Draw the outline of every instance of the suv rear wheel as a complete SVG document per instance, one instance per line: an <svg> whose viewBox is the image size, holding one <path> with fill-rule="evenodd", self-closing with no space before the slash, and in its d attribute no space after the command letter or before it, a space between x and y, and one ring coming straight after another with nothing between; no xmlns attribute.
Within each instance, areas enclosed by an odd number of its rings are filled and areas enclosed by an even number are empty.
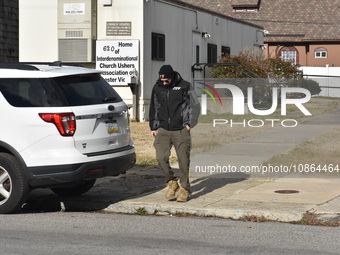
<svg viewBox="0 0 340 255"><path fill-rule="evenodd" d="M0 153L0 213L11 213L17 210L23 204L29 189L27 181L24 174L22 172L21 167L17 159L13 156L9 154L5 153Z"/></svg>

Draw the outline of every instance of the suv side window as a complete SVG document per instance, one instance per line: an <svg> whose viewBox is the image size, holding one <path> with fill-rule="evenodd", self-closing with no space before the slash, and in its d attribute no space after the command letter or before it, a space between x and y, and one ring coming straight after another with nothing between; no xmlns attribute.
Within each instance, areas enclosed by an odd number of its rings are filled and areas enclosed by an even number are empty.
<svg viewBox="0 0 340 255"><path fill-rule="evenodd" d="M66 100L60 94L52 84L50 79L10 78L0 79L0 91L8 102L10 105L17 107L48 107L63 106L67 105Z"/></svg>
<svg viewBox="0 0 340 255"><path fill-rule="evenodd" d="M88 74L84 75L79 75L65 76L54 78L42 78L38 79L22 78L8 78L0 79L0 91L11 106L20 107L51 107L74 106L100 104L110 102L118 102L122 101L121 97L118 94L99 74Z"/></svg>

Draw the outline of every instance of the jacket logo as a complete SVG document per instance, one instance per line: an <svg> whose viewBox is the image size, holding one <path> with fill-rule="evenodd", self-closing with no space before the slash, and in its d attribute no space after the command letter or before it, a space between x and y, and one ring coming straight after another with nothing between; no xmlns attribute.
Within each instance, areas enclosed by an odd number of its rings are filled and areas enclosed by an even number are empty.
<svg viewBox="0 0 340 255"><path fill-rule="evenodd" d="M180 90L182 88L180 87L173 87L173 90Z"/></svg>

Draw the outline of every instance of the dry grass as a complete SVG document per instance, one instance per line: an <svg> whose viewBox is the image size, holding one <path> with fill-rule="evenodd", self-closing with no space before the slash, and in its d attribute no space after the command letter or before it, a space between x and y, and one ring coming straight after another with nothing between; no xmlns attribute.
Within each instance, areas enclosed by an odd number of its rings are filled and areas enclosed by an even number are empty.
<svg viewBox="0 0 340 255"><path fill-rule="evenodd" d="M261 222L266 222L268 221L266 217L264 216L251 215L247 215L245 216L240 220L254 222L260 223Z"/></svg>
<svg viewBox="0 0 340 255"><path fill-rule="evenodd" d="M256 129L248 127L240 129L234 128L222 128L219 132L215 132L214 127L209 123L200 123L191 131L192 137L192 155L212 149L214 147L224 144L226 144L263 131L265 128ZM131 122L130 125L132 138L135 144L137 157L137 165L156 165L155 152L153 145L154 138L152 136L151 138L148 122ZM170 162L172 163L176 162L177 158L174 150L171 151Z"/></svg>
<svg viewBox="0 0 340 255"><path fill-rule="evenodd" d="M210 114L200 117L199 124L191 130L192 138L192 155L209 150L214 147L236 141L246 137L254 135L270 128L270 124L259 128L243 127L239 125L235 127L225 126L213 127L212 120L217 118L228 119L232 118L239 121L236 117L229 114ZM340 144L340 127L325 134L321 135L310 141L303 143L283 156L281 155L273 158L266 163L277 164L287 164L283 162L296 162L300 164L305 162L310 164L312 159L319 164L322 162L333 162L339 158ZM131 121L132 138L136 146L137 160L137 165L156 165L155 152L153 145L154 138L151 137L148 122L137 122ZM325 113L340 107L340 99L336 98L314 98L305 104L306 108L315 116ZM293 118L301 122L306 118L296 107L292 106L287 108L287 118ZM277 112L271 116L266 116L261 119L270 118L284 119ZM261 116L242 116L243 119L259 119ZM176 156L173 150L169 161L176 162Z"/></svg>
<svg viewBox="0 0 340 255"><path fill-rule="evenodd" d="M313 225L324 226L335 227L339 227L340 225L340 221L335 221L337 220L330 221L319 219L316 214L315 214L308 212L309 213L305 213L303 219L299 222L296 223L307 225Z"/></svg>
<svg viewBox="0 0 340 255"><path fill-rule="evenodd" d="M308 141L303 142L300 144L284 153L275 156L262 164L265 165L274 165L278 166L283 165L306 165L307 168L311 168L310 171L317 173L328 173L340 175L340 168L338 171L340 152L340 126L329 131L319 135ZM312 109L313 117L330 111L340 107L338 98L316 98L310 101L308 107Z"/></svg>
<svg viewBox="0 0 340 255"><path fill-rule="evenodd" d="M331 163L334 166L339 165L340 149L340 126L325 133L321 134L310 140L302 143L298 145L294 148L282 154L274 156L263 164L280 165L288 165L293 164L297 165L302 164L318 166L329 166ZM338 171L333 172L337 173Z"/></svg>
<svg viewBox="0 0 340 255"><path fill-rule="evenodd" d="M133 121L130 123L131 133L131 137L135 145L136 152L137 158L136 164L141 165L156 165L157 163L156 159L155 158L155 150L153 146L153 144L154 138L151 137L150 132L149 126L148 122L137 122Z"/></svg>

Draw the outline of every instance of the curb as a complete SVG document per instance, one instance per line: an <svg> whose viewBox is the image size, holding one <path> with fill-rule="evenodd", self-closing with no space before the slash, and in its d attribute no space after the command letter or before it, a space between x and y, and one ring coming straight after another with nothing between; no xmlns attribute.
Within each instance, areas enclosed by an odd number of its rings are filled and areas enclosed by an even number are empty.
<svg viewBox="0 0 340 255"><path fill-rule="evenodd" d="M303 218L305 213L291 212L292 213L282 212L271 212L263 210L264 211L256 210L258 211L238 209L237 210L231 209L217 209L209 208L199 209L191 207L185 207L187 208L173 206L151 205L140 204L136 203L132 204L127 204L124 202L118 202L120 203L113 204L109 206L102 211L106 212L117 213L134 214L138 214L138 210L143 207L146 211L146 214L151 215L162 215L179 216L186 215L202 217L215 217L236 220L245 220L254 219L254 221L267 221L290 222L300 222Z"/></svg>
<svg viewBox="0 0 340 255"><path fill-rule="evenodd" d="M307 211L303 213L272 212L264 211L239 210L225 209L208 209L210 208L202 209L192 208L174 207L170 207L158 205L151 205L143 206L143 204L132 204L130 205L120 201L119 203L111 205L104 209L103 212L110 213L117 213L139 215L173 216L184 217L188 216L207 217L213 217L234 220L238 220L254 222L272 222L291 223L305 225L316 225L336 227L340 227L340 214L328 214L330 213L317 214L311 213ZM139 214L140 209L144 209Z"/></svg>

